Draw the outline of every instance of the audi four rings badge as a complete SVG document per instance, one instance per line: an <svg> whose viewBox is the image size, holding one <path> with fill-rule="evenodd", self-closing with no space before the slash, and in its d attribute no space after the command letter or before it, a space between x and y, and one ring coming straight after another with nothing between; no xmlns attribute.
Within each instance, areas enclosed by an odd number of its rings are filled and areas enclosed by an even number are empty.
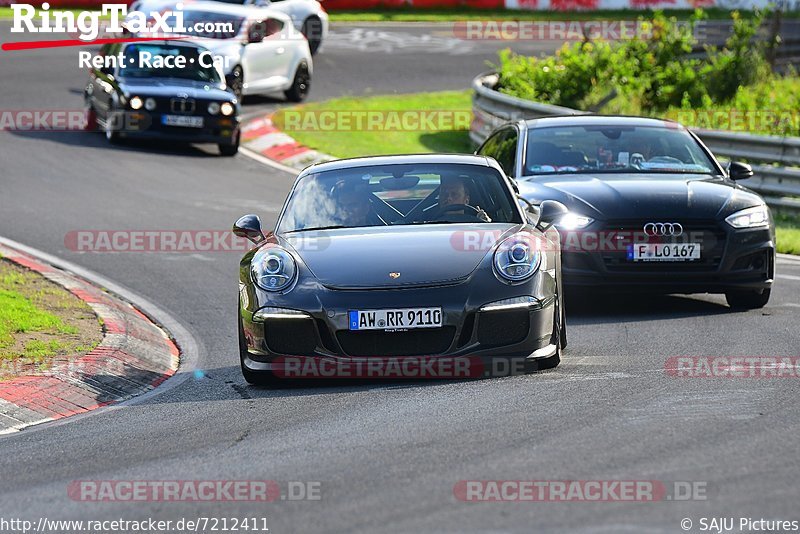
<svg viewBox="0 0 800 534"><path fill-rule="evenodd" d="M644 233L649 236L679 236L683 234L683 228L681 224L677 223L656 223L652 222L644 225Z"/></svg>

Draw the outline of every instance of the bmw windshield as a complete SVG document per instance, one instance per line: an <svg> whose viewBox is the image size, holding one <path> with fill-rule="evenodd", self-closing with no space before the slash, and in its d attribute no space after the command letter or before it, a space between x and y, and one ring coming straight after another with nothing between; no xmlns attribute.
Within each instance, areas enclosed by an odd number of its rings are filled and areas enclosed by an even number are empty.
<svg viewBox="0 0 800 534"><path fill-rule="evenodd" d="M647 126L615 126L593 125L586 126L542 127L529 130L528 135L524 175L629 173L688 174L718 174L717 167L688 132L683 129Z"/></svg>
<svg viewBox="0 0 800 534"><path fill-rule="evenodd" d="M438 164L403 164L346 168L307 175L300 179L290 197L278 227L278 233L337 228L435 223L483 222L516 223L522 222L522 218L508 188L505 178L494 168L475 165Z"/></svg>

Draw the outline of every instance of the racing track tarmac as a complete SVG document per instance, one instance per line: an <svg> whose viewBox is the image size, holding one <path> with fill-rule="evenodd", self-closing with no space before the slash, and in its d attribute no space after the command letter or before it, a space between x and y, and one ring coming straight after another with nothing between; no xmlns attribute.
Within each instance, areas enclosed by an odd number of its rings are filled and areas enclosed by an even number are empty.
<svg viewBox="0 0 800 534"><path fill-rule="evenodd" d="M718 296L635 298L573 303L568 312L570 343L564 362L554 373L470 382L386 384L271 390L247 387L238 370L235 324L237 254L77 254L65 249L64 234L78 229L227 229L240 214L256 211L270 226L293 178L241 156L229 161L199 148L166 149L144 145L112 149L100 135L81 133L1 133L0 138L0 234L88 268L149 299L181 322L199 343L197 367L205 372L145 401L0 438L0 518L175 519L182 517L266 517L271 532L356 531L501 531L680 532L679 520L704 516L798 519L795 485L800 472L796 441L800 433L797 379L696 379L668 377L662 369L669 356L797 356L800 338L800 262L780 261L773 300L765 310L732 313ZM372 88L376 93L464 87L492 53L484 51L452 56L366 52L332 49L320 56L313 93L316 99ZM455 483L472 479L686 480L707 482L707 500L685 503L461 503L452 496ZM79 479L112 480L256 479L322 481L322 501L262 503L87 503L70 500L67 485ZM0 97L3 109L79 107L85 75L72 64L74 50L3 53L0 63ZM265 99L247 107L246 112L272 103Z"/></svg>

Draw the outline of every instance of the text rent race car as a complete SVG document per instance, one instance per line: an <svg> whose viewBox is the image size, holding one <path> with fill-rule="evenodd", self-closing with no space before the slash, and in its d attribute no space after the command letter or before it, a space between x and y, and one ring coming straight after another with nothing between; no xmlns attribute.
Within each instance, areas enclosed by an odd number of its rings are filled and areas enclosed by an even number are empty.
<svg viewBox="0 0 800 534"><path fill-rule="evenodd" d="M769 300L775 266L775 231L770 211L761 196L735 182L754 175L748 164L733 162L725 170L696 136L677 123L645 118L597 116L569 116L523 121L498 128L476 152L496 159L517 182L521 195L534 202L549 198L563 203L571 213L558 223L562 241L565 286L608 287L667 293L724 293L731 307L762 308Z"/></svg>
<svg viewBox="0 0 800 534"><path fill-rule="evenodd" d="M387 357L473 358L482 362L511 357L528 363L527 370L557 366L566 337L560 283L558 232L550 225L567 211L558 202L546 202L526 213L519 205L508 179L494 160L466 155L377 156L312 165L299 175L278 219L275 231L264 235L257 215L245 215L234 225L234 232L258 244L240 263L239 329L241 368L247 381L255 383L280 374L287 355L341 361Z"/></svg>

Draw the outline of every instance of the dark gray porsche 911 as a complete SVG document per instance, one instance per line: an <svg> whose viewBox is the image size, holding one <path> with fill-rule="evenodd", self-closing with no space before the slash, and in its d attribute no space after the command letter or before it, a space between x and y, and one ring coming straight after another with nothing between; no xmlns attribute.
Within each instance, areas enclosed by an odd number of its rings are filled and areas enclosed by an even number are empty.
<svg viewBox="0 0 800 534"><path fill-rule="evenodd" d="M234 233L258 245L244 256L240 264L239 330L241 369L247 382L261 383L284 375L291 357L338 364L389 358L423 358L436 361L464 357L485 363L485 370L500 361L521 360L526 371L557 366L566 337L560 282L559 234L551 225L567 211L560 203L549 201L523 210L508 178L494 159L465 155L417 155L361 158L314 165L300 173L284 205L274 231L264 234L257 215L245 215L234 224Z"/></svg>

